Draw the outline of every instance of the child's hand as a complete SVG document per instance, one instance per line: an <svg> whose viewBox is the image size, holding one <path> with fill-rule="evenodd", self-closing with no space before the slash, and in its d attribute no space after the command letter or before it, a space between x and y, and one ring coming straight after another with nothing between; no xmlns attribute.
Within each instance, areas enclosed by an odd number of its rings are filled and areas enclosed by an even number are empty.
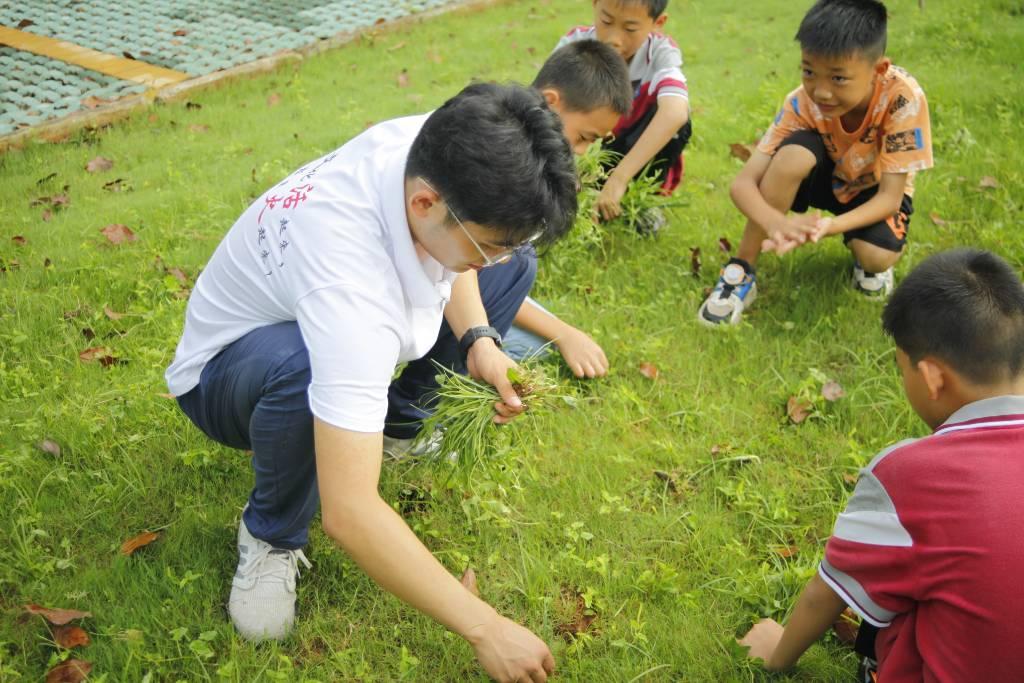
<svg viewBox="0 0 1024 683"><path fill-rule="evenodd" d="M589 378L602 377L606 375L609 363L602 348L587 334L577 329L573 329L572 331L559 337L556 342L557 346L567 365L577 378Z"/></svg>
<svg viewBox="0 0 1024 683"><path fill-rule="evenodd" d="M779 256L809 242L816 242L827 233L832 219L821 217L820 213L808 214L784 215L781 220L767 230L770 237L762 242L762 250L775 252Z"/></svg>
<svg viewBox="0 0 1024 683"><path fill-rule="evenodd" d="M762 659L767 670L775 670L771 661L771 657L783 635L784 627L772 619L767 618L761 620L754 625L745 636L737 641L740 645L748 648L748 656L753 659Z"/></svg>
<svg viewBox="0 0 1024 683"><path fill-rule="evenodd" d="M620 202L627 188L628 182L623 182L617 179L613 174L607 180L596 201L595 209L601 221L609 221L621 215L622 211Z"/></svg>

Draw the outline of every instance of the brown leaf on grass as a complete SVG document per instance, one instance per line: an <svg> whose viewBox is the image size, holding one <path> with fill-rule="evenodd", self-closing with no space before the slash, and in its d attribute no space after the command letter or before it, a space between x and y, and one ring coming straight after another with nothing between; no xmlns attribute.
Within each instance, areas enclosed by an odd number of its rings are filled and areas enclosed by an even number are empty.
<svg viewBox="0 0 1024 683"><path fill-rule="evenodd" d="M850 473L844 473L842 476L844 482L850 485L856 485L858 479L858 475Z"/></svg>
<svg viewBox="0 0 1024 683"><path fill-rule="evenodd" d="M691 258L690 262L691 268L691 273L697 278L700 274L702 265L701 256L701 251L699 247L691 247Z"/></svg>
<svg viewBox="0 0 1024 683"><path fill-rule="evenodd" d="M732 246L730 241L725 237L720 237L718 241L718 245L721 251L728 255L732 252Z"/></svg>
<svg viewBox="0 0 1024 683"><path fill-rule="evenodd" d="M115 245L119 245L125 242L136 241L137 238L131 229L122 224L110 224L100 231L107 239L111 243Z"/></svg>
<svg viewBox="0 0 1024 683"><path fill-rule="evenodd" d="M79 683L86 681L93 665L89 662L77 659L69 659L56 666L48 672L45 679L45 683Z"/></svg>
<svg viewBox="0 0 1024 683"><path fill-rule="evenodd" d="M110 170L115 163L111 160L101 156L97 156L88 162L85 167L85 170L90 173L104 172Z"/></svg>
<svg viewBox="0 0 1024 683"><path fill-rule="evenodd" d="M117 178L104 184L102 187L104 190L112 192L119 192L125 189L131 189L124 186L125 179L121 178Z"/></svg>
<svg viewBox="0 0 1024 683"><path fill-rule="evenodd" d="M96 335L92 328L86 327L81 330L83 335L87 341L94 339Z"/></svg>
<svg viewBox="0 0 1024 683"><path fill-rule="evenodd" d="M13 243L19 246L25 245L27 243L27 239L21 235L16 235L11 238Z"/></svg>
<svg viewBox="0 0 1024 683"><path fill-rule="evenodd" d="M36 183L37 186L41 185L57 177L58 174L55 171L37 180Z"/></svg>
<svg viewBox="0 0 1024 683"><path fill-rule="evenodd" d="M849 646L853 646L856 642L859 629L859 620L853 611L847 608L833 624L832 629L839 641L845 645Z"/></svg>
<svg viewBox="0 0 1024 683"><path fill-rule="evenodd" d="M60 647L66 649L72 649L76 647L84 647L89 645L91 641L86 631L79 626L71 625L64 625L53 628L52 632L55 643Z"/></svg>
<svg viewBox="0 0 1024 683"><path fill-rule="evenodd" d="M773 548L772 551L778 556L785 559L790 558L798 554L799 550L796 546L782 546Z"/></svg>
<svg viewBox="0 0 1024 683"><path fill-rule="evenodd" d="M273 107L279 104L281 100L280 93L274 92L268 96L266 103L268 107Z"/></svg>
<svg viewBox="0 0 1024 683"><path fill-rule="evenodd" d="M38 614L51 624L58 626L66 624L73 620L93 617L91 613L77 610L54 608L47 608L34 604L29 604L24 606L25 611L32 614Z"/></svg>
<svg viewBox="0 0 1024 683"><path fill-rule="evenodd" d="M404 67L397 77L397 84L399 88L404 88L409 86L409 76L407 70Z"/></svg>
<svg viewBox="0 0 1024 683"><path fill-rule="evenodd" d="M79 358L84 362L99 362L104 368L121 362L105 347L91 347L79 353Z"/></svg>
<svg viewBox="0 0 1024 683"><path fill-rule="evenodd" d="M675 477L671 473L661 470L654 470L653 473L656 478L665 483L667 489L674 493L678 491L678 485Z"/></svg>
<svg viewBox="0 0 1024 683"><path fill-rule="evenodd" d="M151 123L155 123L159 121L159 117L160 116L155 113L148 115L147 120Z"/></svg>
<svg viewBox="0 0 1024 683"><path fill-rule="evenodd" d="M1000 184L997 179L992 176L985 176L980 179L979 184L979 188L984 189L994 189L1000 187Z"/></svg>
<svg viewBox="0 0 1024 683"><path fill-rule="evenodd" d="M165 272L179 282L182 286L187 287L189 284L189 277L178 267L167 268Z"/></svg>
<svg viewBox="0 0 1024 683"><path fill-rule="evenodd" d="M70 204L70 198L66 193L68 186L65 186L62 193L49 196L44 196L34 199L29 202L29 208L41 205L48 205L53 208L57 209L66 206Z"/></svg>
<svg viewBox="0 0 1024 683"><path fill-rule="evenodd" d="M183 37L187 35L188 31L184 29L178 29L173 32L173 36Z"/></svg>
<svg viewBox="0 0 1024 683"><path fill-rule="evenodd" d="M467 567L460 580L461 584L475 596L479 597L480 595L474 570L470 567Z"/></svg>
<svg viewBox="0 0 1024 683"><path fill-rule="evenodd" d="M755 147L752 145L748 145L737 143L732 143L730 146L730 155L744 162L746 162L750 158Z"/></svg>
<svg viewBox="0 0 1024 683"><path fill-rule="evenodd" d="M436 50L428 50L426 54L427 59L431 62L437 64L441 64L444 60L442 55Z"/></svg>
<svg viewBox="0 0 1024 683"><path fill-rule="evenodd" d="M948 223L947 221L940 217L937 212L930 212L929 217L935 226L940 227L945 227Z"/></svg>
<svg viewBox="0 0 1024 683"><path fill-rule="evenodd" d="M41 451L55 457L60 457L61 453L61 448L58 443L50 439L43 439L37 446Z"/></svg>
<svg viewBox="0 0 1024 683"><path fill-rule="evenodd" d="M788 417L793 424L800 424L806 420L811 413L813 406L809 401L792 396L788 399L786 408Z"/></svg>
<svg viewBox="0 0 1024 683"><path fill-rule="evenodd" d="M639 367L639 372L645 377L651 380L656 380L660 373L658 367L652 363L648 362L642 362Z"/></svg>
<svg viewBox="0 0 1024 683"><path fill-rule="evenodd" d="M103 105L108 103L108 100L103 99L95 96L89 96L81 100L81 105L87 109L95 109Z"/></svg>
<svg viewBox="0 0 1024 683"><path fill-rule="evenodd" d="M109 319L115 321L124 318L126 314L116 312L107 306L103 308L105 316Z"/></svg>
<svg viewBox="0 0 1024 683"><path fill-rule="evenodd" d="M159 538L160 532L151 532L147 531L127 540L121 545L120 550L122 555L129 556L139 549L150 544Z"/></svg>
<svg viewBox="0 0 1024 683"><path fill-rule="evenodd" d="M833 402L845 396L845 391L839 383L833 380L830 380L823 385L821 392L822 396L829 402Z"/></svg>
<svg viewBox="0 0 1024 683"><path fill-rule="evenodd" d="M202 110L202 104L190 101L186 101L185 106L186 110Z"/></svg>
<svg viewBox="0 0 1024 683"><path fill-rule="evenodd" d="M205 133L210 130L210 126L205 124L189 124L188 130L195 133Z"/></svg>
<svg viewBox="0 0 1024 683"><path fill-rule="evenodd" d="M574 596L575 602L575 612L571 621L560 624L555 627L555 633L562 636L565 640L571 643L575 640L576 636L588 630L597 618L597 615L589 612L582 594L580 593L563 588L563 596L570 598Z"/></svg>
<svg viewBox="0 0 1024 683"><path fill-rule="evenodd" d="M397 51L401 49L408 44L404 41L400 41L394 45L387 48L386 52L392 52Z"/></svg>
<svg viewBox="0 0 1024 683"><path fill-rule="evenodd" d="M42 213L41 217L44 222L49 222L52 218L52 211L49 209L45 209Z"/></svg>

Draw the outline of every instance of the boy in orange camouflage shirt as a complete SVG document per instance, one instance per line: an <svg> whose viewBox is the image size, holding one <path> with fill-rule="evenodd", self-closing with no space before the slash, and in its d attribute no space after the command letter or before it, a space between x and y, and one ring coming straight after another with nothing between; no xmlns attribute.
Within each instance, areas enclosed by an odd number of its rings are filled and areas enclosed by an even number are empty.
<svg viewBox="0 0 1024 683"><path fill-rule="evenodd" d="M796 36L802 51L802 86L787 96L782 109L731 186L731 198L748 219L737 255L726 264L713 291L698 311L699 321L712 326L736 323L757 295L755 264L761 250L782 254L830 235L840 235L854 256L853 287L870 296L884 299L893 288L893 267L903 253L912 206L914 173L932 167L931 138L927 100L916 80L886 57L887 14L883 4L875 0L820 0L806 13ZM831 212L833 217L805 213L811 207Z"/></svg>

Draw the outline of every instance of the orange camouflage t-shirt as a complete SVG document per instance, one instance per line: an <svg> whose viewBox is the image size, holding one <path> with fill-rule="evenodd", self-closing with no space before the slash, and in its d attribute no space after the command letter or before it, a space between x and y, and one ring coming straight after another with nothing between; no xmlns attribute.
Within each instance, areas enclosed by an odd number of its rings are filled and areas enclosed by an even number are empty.
<svg viewBox="0 0 1024 683"><path fill-rule="evenodd" d="M845 131L839 117L825 118L802 86L787 96L780 112L757 146L759 151L773 155L783 141L797 130L814 130L820 134L830 157L836 163L833 175L833 192L840 202L847 203L861 191L879 184L882 173L907 174L906 195L913 196L913 177L916 172L933 166L929 113L925 94L913 77L900 67L891 66L878 81L864 120L857 131Z"/></svg>

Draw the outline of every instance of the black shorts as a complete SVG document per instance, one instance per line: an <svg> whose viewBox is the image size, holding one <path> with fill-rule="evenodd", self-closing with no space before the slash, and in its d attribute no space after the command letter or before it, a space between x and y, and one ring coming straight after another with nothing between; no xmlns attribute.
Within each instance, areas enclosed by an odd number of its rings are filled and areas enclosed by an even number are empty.
<svg viewBox="0 0 1024 683"><path fill-rule="evenodd" d="M835 164L828 154L821 137L815 130L801 130L790 135L779 145L779 149L787 145L797 145L810 151L817 160L816 166L801 184L790 210L803 214L810 207L824 210L836 215L848 212L866 203L877 193L877 186L863 190L847 203L840 202L835 196L832 186L832 177ZM913 212L912 198L904 194L899 211L891 217L877 223L843 233L844 244L853 239L859 239L892 252L901 252L906 242L910 219Z"/></svg>

